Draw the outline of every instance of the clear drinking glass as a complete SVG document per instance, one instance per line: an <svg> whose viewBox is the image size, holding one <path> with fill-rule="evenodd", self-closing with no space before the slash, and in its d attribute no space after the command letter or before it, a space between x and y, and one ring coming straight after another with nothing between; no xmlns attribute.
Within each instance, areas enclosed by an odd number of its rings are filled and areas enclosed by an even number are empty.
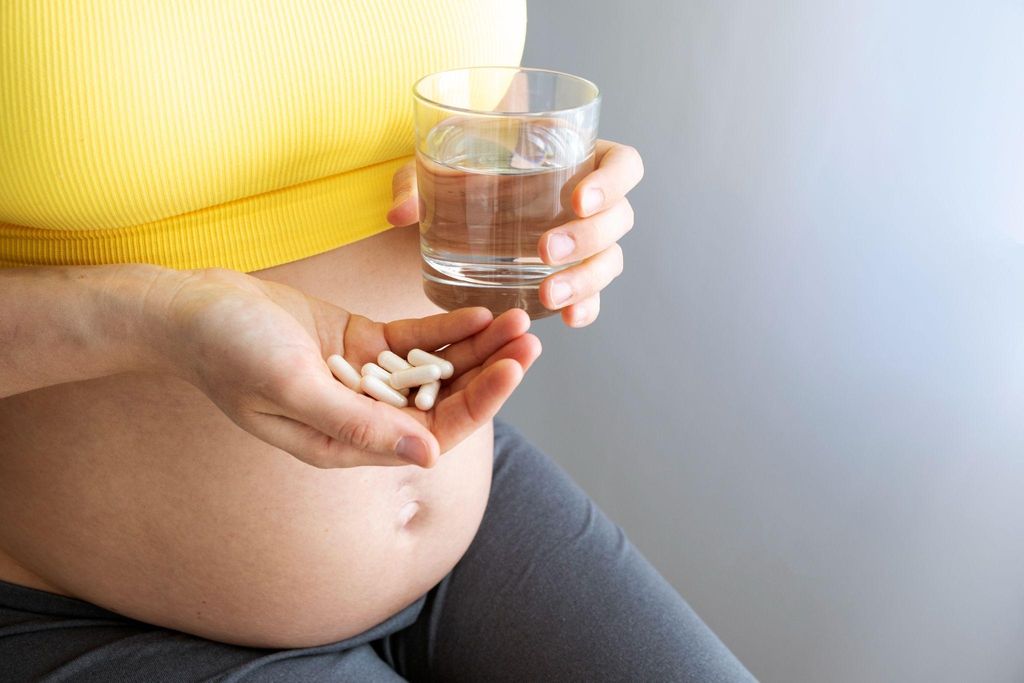
<svg viewBox="0 0 1024 683"><path fill-rule="evenodd" d="M537 254L541 234L574 218L570 199L577 182L593 169L600 100L598 87L585 79L554 71L513 67L476 67L439 72L425 77L414 85L417 174L419 195L423 283L425 294L446 311L465 306L485 306L496 314L512 308L524 308L533 319L552 314L539 302L538 287L543 279L566 266L546 266Z"/></svg>

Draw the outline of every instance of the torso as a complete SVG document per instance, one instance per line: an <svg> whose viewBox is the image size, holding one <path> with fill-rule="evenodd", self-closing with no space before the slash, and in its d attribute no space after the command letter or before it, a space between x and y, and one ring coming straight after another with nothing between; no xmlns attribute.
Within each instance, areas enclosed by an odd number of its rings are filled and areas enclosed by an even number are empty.
<svg viewBox="0 0 1024 683"><path fill-rule="evenodd" d="M489 425L452 450L431 471L410 467L319 470L305 465L236 427L191 385L167 376L124 374L96 380L55 386L0 401L0 579L77 597L134 618L223 641L270 647L306 646L342 639L367 629L415 600L451 570L473 539L486 503L491 474L492 436ZM256 273L379 320L426 315L438 311L421 293L416 228L393 231L311 258Z"/></svg>

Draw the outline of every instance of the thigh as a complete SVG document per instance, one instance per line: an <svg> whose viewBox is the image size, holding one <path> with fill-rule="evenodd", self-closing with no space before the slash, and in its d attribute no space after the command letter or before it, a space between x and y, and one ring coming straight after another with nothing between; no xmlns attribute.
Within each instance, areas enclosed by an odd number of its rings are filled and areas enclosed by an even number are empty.
<svg viewBox="0 0 1024 683"><path fill-rule="evenodd" d="M127 619L85 602L11 584L0 582L0 680L13 683L44 681L123 681L188 683L193 681L310 683L348 681L395 683L404 681L373 649L371 641L413 623L422 606L422 600L367 632L338 643L315 648L276 651L236 646L212 641Z"/></svg>
<svg viewBox="0 0 1024 683"><path fill-rule="evenodd" d="M415 624L378 642L375 647L409 680L478 681L750 681L754 679L678 594L557 464L531 445L513 428L496 425L495 466L491 495L482 525L468 552L448 577L427 595L427 605Z"/></svg>

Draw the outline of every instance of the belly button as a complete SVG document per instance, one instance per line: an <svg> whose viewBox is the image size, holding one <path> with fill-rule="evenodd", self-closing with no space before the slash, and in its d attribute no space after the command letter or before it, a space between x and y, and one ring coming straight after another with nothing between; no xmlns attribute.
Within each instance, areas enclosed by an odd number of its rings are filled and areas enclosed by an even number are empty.
<svg viewBox="0 0 1024 683"><path fill-rule="evenodd" d="M408 525L420 509L420 505L418 501L413 500L405 503L399 510L398 515L399 526L404 527Z"/></svg>

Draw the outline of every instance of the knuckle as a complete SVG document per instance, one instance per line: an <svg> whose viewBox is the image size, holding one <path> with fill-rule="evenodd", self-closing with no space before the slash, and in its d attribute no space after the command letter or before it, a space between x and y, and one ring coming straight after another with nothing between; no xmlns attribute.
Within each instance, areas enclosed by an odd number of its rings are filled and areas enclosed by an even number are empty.
<svg viewBox="0 0 1024 683"><path fill-rule="evenodd" d="M624 150L626 154L631 160L635 168L635 173L637 181L641 180L645 170L642 158L639 152L635 147L627 145Z"/></svg>
<svg viewBox="0 0 1024 683"><path fill-rule="evenodd" d="M627 199L622 199L623 205L622 209L624 213L625 232L631 230L635 222L635 211L631 204Z"/></svg>
<svg viewBox="0 0 1024 683"><path fill-rule="evenodd" d="M404 190L409 191L414 182L416 169L414 162L409 162L397 170L393 176L392 183L393 194L398 195Z"/></svg>
<svg viewBox="0 0 1024 683"><path fill-rule="evenodd" d="M318 469L328 469L337 467L332 452L330 438L325 435L313 432L307 436L303 435L301 439L291 444L291 447L285 448L287 452L302 462Z"/></svg>
<svg viewBox="0 0 1024 683"><path fill-rule="evenodd" d="M616 243L611 249L612 251L613 277L618 277L624 271L624 253L620 245Z"/></svg>
<svg viewBox="0 0 1024 683"><path fill-rule="evenodd" d="M577 303L582 302L601 290L605 285L608 279L602 268L594 268L587 271L585 278L581 278L581 286L575 290L576 295L573 300Z"/></svg>
<svg viewBox="0 0 1024 683"><path fill-rule="evenodd" d="M589 218L580 220L573 233L578 242L583 241L592 247L598 247L612 240L613 236L619 232L619 225L622 220L618 201L612 206Z"/></svg>
<svg viewBox="0 0 1024 683"><path fill-rule="evenodd" d="M211 267L209 268L203 269L202 274L212 279L216 279L229 280L237 277L237 272L221 267Z"/></svg>
<svg viewBox="0 0 1024 683"><path fill-rule="evenodd" d="M308 385L308 378L299 373L285 372L280 372L275 374L266 383L268 394L285 405L295 406L301 403L302 397Z"/></svg>
<svg viewBox="0 0 1024 683"><path fill-rule="evenodd" d="M596 281L597 277L592 266L592 260L588 260L580 264L564 271L567 281L571 287L572 295L568 301L563 302L562 308L567 307L581 300L586 297Z"/></svg>
<svg viewBox="0 0 1024 683"><path fill-rule="evenodd" d="M369 420L361 418L349 420L342 424L338 431L338 439L356 449L362 451L372 451L377 450L379 433L375 425Z"/></svg>
<svg viewBox="0 0 1024 683"><path fill-rule="evenodd" d="M603 238L604 243L612 242L629 232L634 225L635 217L635 211L627 199L623 198L609 210L591 219L594 223L584 224L597 229L577 231L583 240L589 239L593 241L595 246L599 246L599 241Z"/></svg>
<svg viewBox="0 0 1024 683"><path fill-rule="evenodd" d="M300 459L312 466L322 470L334 470L361 466L369 462L365 454L365 450L324 436L323 443L309 449L307 456Z"/></svg>
<svg viewBox="0 0 1024 683"><path fill-rule="evenodd" d="M612 229L607 216L607 212L602 212L584 219L580 219L569 226L568 231L576 243L577 252L584 252L588 251L592 253L598 250L600 246L605 239L605 235Z"/></svg>
<svg viewBox="0 0 1024 683"><path fill-rule="evenodd" d="M303 454L301 454L300 459L311 466L323 470L336 468L338 465L333 460L330 448L326 445L321 445L310 448Z"/></svg>

